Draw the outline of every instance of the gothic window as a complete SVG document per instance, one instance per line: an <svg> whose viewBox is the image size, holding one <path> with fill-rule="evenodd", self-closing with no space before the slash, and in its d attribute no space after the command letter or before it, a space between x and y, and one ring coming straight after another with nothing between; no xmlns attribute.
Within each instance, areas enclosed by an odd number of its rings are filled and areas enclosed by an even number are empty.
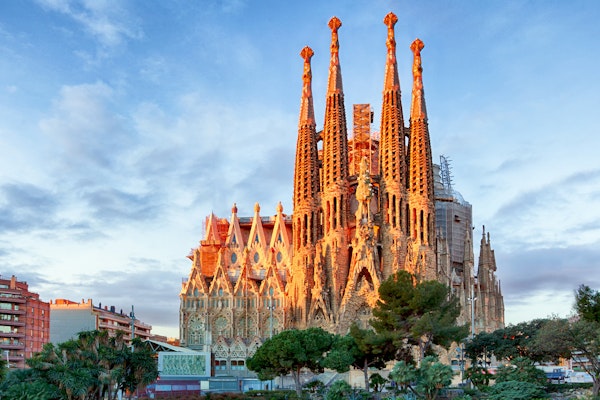
<svg viewBox="0 0 600 400"><path fill-rule="evenodd" d="M260 259L260 256L258 252L255 252L253 257L254 263L258 263Z"/></svg>
<svg viewBox="0 0 600 400"><path fill-rule="evenodd" d="M237 255L236 253L232 253L231 256L231 263L234 264L237 262Z"/></svg>
<svg viewBox="0 0 600 400"><path fill-rule="evenodd" d="M226 335L226 332L228 324L227 319L224 317L220 316L215 320L214 325L216 336L222 335Z"/></svg>
<svg viewBox="0 0 600 400"><path fill-rule="evenodd" d="M278 263L281 263L282 261L283 256L282 255L281 251L279 251L276 256L276 259Z"/></svg>
<svg viewBox="0 0 600 400"><path fill-rule="evenodd" d="M194 297L198 297L199 293L197 288L195 288L193 294L194 292Z"/></svg>

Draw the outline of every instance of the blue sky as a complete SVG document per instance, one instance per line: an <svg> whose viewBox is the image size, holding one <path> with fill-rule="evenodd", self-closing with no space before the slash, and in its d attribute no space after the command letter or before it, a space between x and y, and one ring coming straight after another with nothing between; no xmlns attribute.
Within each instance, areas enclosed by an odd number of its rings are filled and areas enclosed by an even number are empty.
<svg viewBox="0 0 600 400"><path fill-rule="evenodd" d="M334 15L341 19L340 55L347 111L356 103L371 103L377 117L381 107L386 31L382 19L390 10L397 14L396 40L405 115L408 111L412 77L410 43L417 37L424 41L423 74L434 160L442 154L451 159L455 187L473 206L476 241L484 224L490 233L505 298L507 323L570 313L574 288L583 283L600 290L600 163L599 158L600 52L600 3L593 1L302 1L96 1L43 0L0 2L0 274L24 280L47 301L55 298L88 299L128 310L134 303L138 317L154 326L154 332L178 337L178 292L192 265L185 257L202 237L204 217L211 212L227 218L235 201L241 215L252 215L254 202L262 204L262 215L274 214L278 200L291 213L293 166L301 90L302 60L298 53L306 45L313 47L313 89L317 120L322 126L330 37L327 21Z"/></svg>

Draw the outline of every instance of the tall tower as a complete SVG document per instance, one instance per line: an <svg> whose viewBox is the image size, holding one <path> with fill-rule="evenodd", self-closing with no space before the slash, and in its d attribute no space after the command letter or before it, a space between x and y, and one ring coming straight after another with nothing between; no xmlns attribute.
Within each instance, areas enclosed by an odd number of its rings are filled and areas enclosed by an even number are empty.
<svg viewBox="0 0 600 400"><path fill-rule="evenodd" d="M331 45L331 57L330 61L324 126L322 136L323 140L322 149L322 181L321 204L323 211L323 242L321 248L322 254L325 261L324 272L331 291L330 298L332 311L336 314L339 308L342 294L344 290L348 274L349 257L348 252L348 172L348 154L347 131L339 53L338 30L342 24L336 16L329 21L329 26L332 32Z"/></svg>
<svg viewBox="0 0 600 400"><path fill-rule="evenodd" d="M296 321L304 321L307 316L307 311L310 304L310 289L314 282L314 273L313 269L315 253L315 246L318 236L319 212L320 208L319 197L319 167L316 126L313 106L311 60L314 53L309 46L303 48L300 54L304 61L303 84L296 151L293 202L294 211L293 222L293 246L292 279L288 291L290 298L292 319ZM325 312L329 312L328 308Z"/></svg>
<svg viewBox="0 0 600 400"><path fill-rule="evenodd" d="M496 264L494 251L491 246L490 235L488 231L487 237L484 225L480 245L480 251L478 264L476 296L477 296L475 314L475 331L478 333L482 331L491 332L504 326L504 306L500 283L496 278L495 274L496 270Z"/></svg>
<svg viewBox="0 0 600 400"><path fill-rule="evenodd" d="M422 78L421 51L425 45L419 38L410 45L414 55L413 66L413 85L410 118L408 191L409 195L409 239L406 269L423 279L432 280L437 279L437 269L435 257L435 218L433 168L429 133Z"/></svg>
<svg viewBox="0 0 600 400"><path fill-rule="evenodd" d="M394 34L394 27L398 19L395 14L390 13L383 19L388 28L387 49L383 95L380 140L380 206L382 218L381 225L382 258L384 275L388 276L401 267L405 257L405 247L406 226L404 222L406 218L406 157L404 123L401 99L401 94L396 57L396 44Z"/></svg>

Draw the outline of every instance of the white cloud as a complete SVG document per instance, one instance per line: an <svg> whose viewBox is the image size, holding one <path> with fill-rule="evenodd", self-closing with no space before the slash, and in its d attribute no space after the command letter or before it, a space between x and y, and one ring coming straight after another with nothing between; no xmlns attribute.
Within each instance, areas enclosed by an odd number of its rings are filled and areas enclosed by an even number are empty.
<svg viewBox="0 0 600 400"><path fill-rule="evenodd" d="M71 18L83 27L84 31L96 38L102 46L111 47L117 46L121 44L127 39L139 39L144 35L138 25L138 21L130 15L129 11L124 7L124 3L104 0L37 0L41 5L50 10L64 14Z"/></svg>

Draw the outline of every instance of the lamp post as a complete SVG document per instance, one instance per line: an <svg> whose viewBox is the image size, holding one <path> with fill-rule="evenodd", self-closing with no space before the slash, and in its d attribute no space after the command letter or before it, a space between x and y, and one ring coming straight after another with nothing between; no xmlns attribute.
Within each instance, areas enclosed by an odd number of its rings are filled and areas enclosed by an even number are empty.
<svg viewBox="0 0 600 400"><path fill-rule="evenodd" d="M269 299L269 302L267 308L270 312L270 339L272 339L273 335L273 314L274 306L272 292ZM271 380L271 390L275 390L273 388L273 380Z"/></svg>
<svg viewBox="0 0 600 400"><path fill-rule="evenodd" d="M131 341L132 351L134 350L133 341L133 340L135 336L135 320L134 307L132 304L132 309L129 315L131 320L130 322L131 328Z"/></svg>
<svg viewBox="0 0 600 400"><path fill-rule="evenodd" d="M471 309L471 338L472 340L475 335L475 302L477 299L474 294L474 281L471 285L471 296L467 299L470 301Z"/></svg>

